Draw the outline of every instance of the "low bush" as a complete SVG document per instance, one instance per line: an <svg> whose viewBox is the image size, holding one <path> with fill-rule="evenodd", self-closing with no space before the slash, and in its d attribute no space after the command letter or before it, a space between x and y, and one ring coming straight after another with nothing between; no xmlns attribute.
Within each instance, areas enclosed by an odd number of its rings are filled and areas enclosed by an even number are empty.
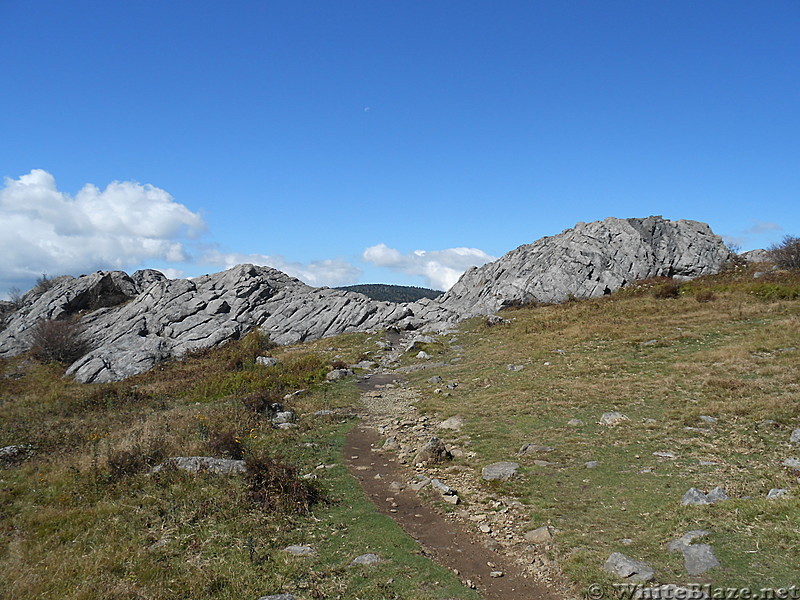
<svg viewBox="0 0 800 600"><path fill-rule="evenodd" d="M709 290L700 290L695 294L695 298L697 302L704 303L711 302L715 300L716 296L713 291Z"/></svg>
<svg viewBox="0 0 800 600"><path fill-rule="evenodd" d="M107 462L110 478L116 480L142 472L163 461L166 457L165 445L162 439L152 440L145 446L135 444L129 448L111 450L108 455Z"/></svg>
<svg viewBox="0 0 800 600"><path fill-rule="evenodd" d="M678 298L680 294L680 283L672 279L670 279L656 285L652 289L652 296L658 299Z"/></svg>
<svg viewBox="0 0 800 600"><path fill-rule="evenodd" d="M269 416L274 410L273 405L282 402L284 394L285 393L282 385L279 381L275 381L272 386L265 387L256 392L247 395L241 398L243 405L250 411L257 414Z"/></svg>
<svg viewBox="0 0 800 600"><path fill-rule="evenodd" d="M91 349L91 345L85 336L82 325L78 319L71 318L60 320L41 320L33 326L31 336L31 349L35 357L44 362L58 362L67 364L73 362L85 354Z"/></svg>
<svg viewBox="0 0 800 600"><path fill-rule="evenodd" d="M777 266L784 269L800 269L800 237L786 235L780 243L774 244L768 248L768 253Z"/></svg>
<svg viewBox="0 0 800 600"><path fill-rule="evenodd" d="M240 460L244 458L245 454L245 448L239 435L232 429L218 431L212 431L207 442L209 453L213 456L220 456L231 459Z"/></svg>
<svg viewBox="0 0 800 600"><path fill-rule="evenodd" d="M251 499L268 512L306 514L310 512L311 507L322 499L321 490L311 481L299 478L297 467L285 463L279 459L264 453L249 455L245 458L246 464L246 478Z"/></svg>

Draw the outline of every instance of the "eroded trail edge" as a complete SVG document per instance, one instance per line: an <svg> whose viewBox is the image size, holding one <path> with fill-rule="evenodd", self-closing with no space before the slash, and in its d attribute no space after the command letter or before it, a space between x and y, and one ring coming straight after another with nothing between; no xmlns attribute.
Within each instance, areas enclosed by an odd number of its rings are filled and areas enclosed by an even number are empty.
<svg viewBox="0 0 800 600"><path fill-rule="evenodd" d="M436 433L426 416L420 416L414 405L416 394L401 381L396 374L382 373L361 380L361 422L349 433L344 450L348 467L379 511L393 519L422 546L424 553L440 564L454 571L466 586L476 588L486 600L554 600L574 597L574 593L555 565L546 558L543 548L526 541L522 527L527 522L522 506L518 501L482 491L478 475L462 465L409 466L409 448L420 447ZM442 496L428 483L419 492L415 488L427 479L437 479L458 492L460 503L449 510L436 506ZM389 437L392 441L385 449L384 442Z"/></svg>

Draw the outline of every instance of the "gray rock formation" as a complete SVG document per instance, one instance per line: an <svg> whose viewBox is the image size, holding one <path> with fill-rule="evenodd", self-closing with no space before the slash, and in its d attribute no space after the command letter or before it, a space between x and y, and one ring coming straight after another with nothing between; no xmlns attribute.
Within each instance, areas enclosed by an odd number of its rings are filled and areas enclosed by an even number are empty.
<svg viewBox="0 0 800 600"><path fill-rule="evenodd" d="M713 551L712 547L708 544L696 544L693 540L708 536L711 532L700 530L697 530L689 532L667 544L667 550L674 552L681 552L684 557L685 568L688 574L692 576L700 575L711 569L720 565Z"/></svg>
<svg viewBox="0 0 800 600"><path fill-rule="evenodd" d="M706 224L688 220L668 221L658 216L642 219L623 219L611 218L591 223L580 223L556 236L546 237L528 245L521 246L493 262L467 271L449 291L438 299L438 305L463 316L493 313L508 304L538 302L547 303L562 302L569 297L590 298L608 294L633 281L659 276L689 278L717 272L733 257L720 238L714 234Z"/></svg>
<svg viewBox="0 0 800 600"><path fill-rule="evenodd" d="M193 456L191 457L177 457L169 458L159 465L153 467L152 472L156 473L166 469L176 469L194 473L206 472L218 474L233 474L244 473L246 469L244 460L221 459L219 458L200 456Z"/></svg>
<svg viewBox="0 0 800 600"><path fill-rule="evenodd" d="M618 552L613 552L605 562L603 566L604 570L628 581L637 582L642 582L651 581L655 575L654 571L647 563L629 558Z"/></svg>
<svg viewBox="0 0 800 600"><path fill-rule="evenodd" d="M515 477L520 466L518 463L505 461L501 461L485 466L482 471L482 479L489 481L506 481Z"/></svg>
<svg viewBox="0 0 800 600"><path fill-rule="evenodd" d="M278 344L288 344L345 333L391 327L399 330L448 331L456 321L479 314L489 315L505 305L532 302L559 302L571 296L582 298L600 296L635 280L661 275L687 278L718 271L732 255L707 225L691 221L668 221L656 216L644 219L610 219L588 224L580 223L574 228L516 249L495 262L467 271L450 291L435 300L425 299L405 305L374 301L358 293L309 286L275 269L246 265L190 280L170 280L157 271L147 270L128 275L117 271L97 273L76 278L66 276L49 281L46 290L40 286L22 296L21 307L2 305L0 340L0 358L16 355L29 349L31 328L40 320L78 315L93 348L69 367L68 373L81 382L109 382L143 372L165 359L181 357L194 350L220 345L259 328Z"/></svg>

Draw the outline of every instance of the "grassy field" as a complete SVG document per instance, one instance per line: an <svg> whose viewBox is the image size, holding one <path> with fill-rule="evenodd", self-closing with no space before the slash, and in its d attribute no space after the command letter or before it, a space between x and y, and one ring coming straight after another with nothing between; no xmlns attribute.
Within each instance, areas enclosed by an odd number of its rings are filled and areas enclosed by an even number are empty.
<svg viewBox="0 0 800 600"><path fill-rule="evenodd" d="M61 366L36 364L26 357L2 363L0 373L24 372L23 377L0 379L0 445L29 443L37 450L32 460L0 470L0 596L10 599L60 598L87 599L243 599L291 591L300 599L337 598L476 599L475 593L462 587L453 574L422 557L419 547L390 520L376 513L342 463L341 449L359 393L352 383L322 384L333 360L357 361L365 344L365 336L347 336L335 342L348 348L340 352L303 347L273 350L284 364L268 369L253 364L253 358L264 348L253 334L243 341L163 366L154 371L119 384L81 386L63 379ZM242 457L284 467L285 505L270 505L254 495L254 485L248 477L185 473L174 469L151 475L150 468L168 456ZM285 404L300 415L299 428L280 432L252 409L264 398L274 399L301 388L310 391ZM379 554L384 560L373 567L349 567L351 560L369 551ZM281 550L289 544L308 544L317 552L313 557L295 557ZM336 410L333 416L310 416L320 409ZM304 503L319 496L308 512ZM309 472L317 479L301 479Z"/></svg>
<svg viewBox="0 0 800 600"><path fill-rule="evenodd" d="M556 530L552 555L579 586L616 581L600 568L613 550L652 564L661 583L695 582L734 587L786 586L800 583L800 495L796 476L781 466L782 459L800 456L800 448L788 441L800 421L800 274L778 273L754 278L752 269L741 269L679 285L666 281L645 282L602 299L503 311L508 324L491 326L477 318L426 348L437 360L462 357L434 373L460 385L448 395L435 393L428 370L407 376L424 398L417 408L438 418L461 414L467 421L458 441L477 454L465 463L476 471L489 462L511 459L522 464L522 477L487 491L519 498L527 507L530 529L549 523ZM80 386L62 378L63 368L22 357L1 363L0 395L0 446L27 443L36 449L32 459L0 469L0 588L7 599L60 598L166 599L249 598L289 591L302 600L325 598L477 599L449 572L424 559L415 543L371 507L343 465L342 446L359 393L351 382L323 383L328 368L376 357L378 336L355 334L269 351L283 362L270 370L254 365L254 357L269 349L258 336L160 366L151 372L117 384ZM285 506L266 506L250 478L149 470L166 456L237 456L283 469L294 492ZM687 577L680 554L667 552L665 544L693 529L705 529L722 566L702 576ZM277 430L255 409L298 388L308 390L285 404L300 416L297 429ZM710 506L681 506L681 498L690 486L706 490L721 485L733 499ZM375 567L348 567L353 557L374 551L386 560ZM544 456L515 456L527 441L555 448ZM311 544L317 555L296 558L281 550L289 544ZM598 424L602 413L619 410L629 419L615 426ZM766 500L771 488L789 488L790 497ZM322 408L337 411L331 416L311 416Z"/></svg>
<svg viewBox="0 0 800 600"><path fill-rule="evenodd" d="M444 417L460 414L468 421L462 437L478 455L470 465L476 468L497 460L515 460L523 466L521 478L502 487L500 493L517 497L528 506L531 529L547 523L557 530L555 555L571 578L583 585L616 581L599 568L613 550L652 564L661 583L699 582L731 587L787 586L800 583L797 549L800 545L800 496L797 477L780 465L784 458L800 456L800 446L788 442L792 429L800 427L800 280L798 274L774 274L754 280L752 270L741 269L678 286L664 281L647 282L602 299L523 308L500 313L512 322L491 327L481 318L465 323L455 342L463 348L463 359L435 372L460 386L449 396L434 394L428 372L410 376L425 395L422 410ZM668 553L664 545L688 531L704 528L722 566L701 576L687 577L681 553ZM710 506L681 506L681 497L691 486L707 491L721 485L733 499ZM514 456L525 442L556 448L543 456ZM602 414L619 410L629 419L615 426L599 425ZM792 490L789 498L766 500L766 495L772 487ZM675 458L658 458L653 452L672 453ZM535 466L535 459L543 459L552 465ZM523 370L510 371L507 365L523 365ZM596 469L584 466L597 460Z"/></svg>

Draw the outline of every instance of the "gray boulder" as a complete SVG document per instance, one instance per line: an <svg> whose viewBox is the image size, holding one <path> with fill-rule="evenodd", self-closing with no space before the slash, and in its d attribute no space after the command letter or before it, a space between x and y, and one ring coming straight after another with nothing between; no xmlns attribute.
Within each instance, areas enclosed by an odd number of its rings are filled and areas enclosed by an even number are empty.
<svg viewBox="0 0 800 600"><path fill-rule="evenodd" d="M429 464L438 464L452 459L452 455L447 449L444 443L438 437L431 437L430 439L417 454L414 458L414 464L424 463Z"/></svg>
<svg viewBox="0 0 800 600"><path fill-rule="evenodd" d="M513 462L501 461L485 466L482 471L482 479L489 481L505 481L515 477L520 466L518 463Z"/></svg>
<svg viewBox="0 0 800 600"><path fill-rule="evenodd" d="M716 487L706 494L696 488L691 488L683 495L681 502L684 505L706 505L728 500L729 498L724 489L720 487Z"/></svg>
<svg viewBox="0 0 800 600"><path fill-rule="evenodd" d="M32 446L28 444L23 444L21 445L11 445L0 448L0 467L6 467L16 465L31 457L33 455L34 451Z"/></svg>
<svg viewBox="0 0 800 600"><path fill-rule="evenodd" d="M463 317L494 313L505 305L534 302L562 302L569 297L590 298L608 294L634 281L659 276L685 279L718 272L733 256L719 236L714 235L707 224L687 220L669 221L659 217L649 217L642 219L623 219L611 218L591 223L580 223L558 235L543 238L531 244L521 246L493 262L469 269L449 291L437 299L438 306L446 307Z"/></svg>
<svg viewBox="0 0 800 600"><path fill-rule="evenodd" d="M377 564L381 562L381 558L376 554L372 553L368 553L359 556L354 559L350 564L353 566L361 565L370 566Z"/></svg>
<svg viewBox="0 0 800 600"><path fill-rule="evenodd" d="M176 469L194 473L201 473L206 472L226 475L244 473L246 469L244 460L221 459L212 457L194 456L192 457L174 457L166 460L153 468L151 472L156 473L166 469Z"/></svg>
<svg viewBox="0 0 800 600"><path fill-rule="evenodd" d="M790 436L790 442L800 444L800 428L793 430Z"/></svg>
<svg viewBox="0 0 800 600"><path fill-rule="evenodd" d="M628 581L637 582L645 582L654 579L654 570L646 563L629 558L618 552L613 552L605 562L603 566L604 570Z"/></svg>
<svg viewBox="0 0 800 600"><path fill-rule="evenodd" d="M260 356L256 358L256 364L266 367L272 367L276 366L281 363L279 359L272 357Z"/></svg>
<svg viewBox="0 0 800 600"><path fill-rule="evenodd" d="M294 595L286 593L287 594L280 594L263 596L257 600L296 600L296 597Z"/></svg>
<svg viewBox="0 0 800 600"><path fill-rule="evenodd" d="M688 574L693 576L702 574L711 569L721 565L715 556L711 546L707 544L695 544L693 540L710 535L710 531L696 530L686 533L681 537L667 544L667 550L674 552L682 552L684 557L685 568Z"/></svg>

